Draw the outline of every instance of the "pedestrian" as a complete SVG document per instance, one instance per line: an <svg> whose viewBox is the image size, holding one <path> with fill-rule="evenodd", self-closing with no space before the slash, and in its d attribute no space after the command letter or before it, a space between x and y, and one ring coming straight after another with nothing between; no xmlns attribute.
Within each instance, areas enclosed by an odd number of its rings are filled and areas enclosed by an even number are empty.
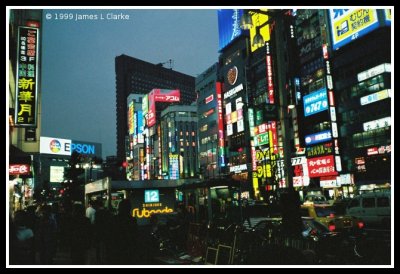
<svg viewBox="0 0 400 274"><path fill-rule="evenodd" d="M86 210L86 217L89 218L91 224L94 224L95 222L96 209L95 208L95 201L91 200L89 200L87 209Z"/></svg>
<svg viewBox="0 0 400 274"><path fill-rule="evenodd" d="M15 212L13 223L9 224L14 228L10 230L11 235L10 240L10 246L11 250L10 259L10 264L23 265L33 265L35 262L34 237L33 230L27 226L28 221L26 212L22 210L17 210L19 211Z"/></svg>
<svg viewBox="0 0 400 274"><path fill-rule="evenodd" d="M135 264L137 263L138 250L137 246L138 246L136 237L137 233L137 223L136 219L132 216L131 209L131 205L130 200L124 199L119 203L118 208L118 214L115 216L110 229L113 239L110 246L109 251L109 263L122 265Z"/></svg>
<svg viewBox="0 0 400 274"><path fill-rule="evenodd" d="M87 257L87 253L90 247L91 241L93 234L93 230L91 227L90 220L85 216L85 212L83 204L74 204L73 207L72 217L70 227L70 238L71 251L70 255L71 259L71 263L77 265L81 265L85 264Z"/></svg>
<svg viewBox="0 0 400 274"><path fill-rule="evenodd" d="M248 226L251 228L250 214L249 209L249 204L247 199L243 199L242 202L242 213L244 222L242 223L247 222Z"/></svg>

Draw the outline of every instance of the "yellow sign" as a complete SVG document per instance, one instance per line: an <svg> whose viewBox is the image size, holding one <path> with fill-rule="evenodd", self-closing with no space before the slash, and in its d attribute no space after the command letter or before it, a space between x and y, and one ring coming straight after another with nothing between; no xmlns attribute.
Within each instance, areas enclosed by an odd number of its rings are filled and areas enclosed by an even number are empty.
<svg viewBox="0 0 400 274"><path fill-rule="evenodd" d="M138 208L133 209L132 211L132 215L133 217L142 218L148 218L152 215L150 214L158 214L156 213L164 214L171 213L175 211L167 206L164 207L166 208L158 209L152 209L150 210L146 208L142 208L141 210Z"/></svg>
<svg viewBox="0 0 400 274"><path fill-rule="evenodd" d="M333 36L333 48L336 49L367 33L373 29L379 26L376 9L330 9L331 24L331 28Z"/></svg>
<svg viewBox="0 0 400 274"><path fill-rule="evenodd" d="M253 13L252 16L253 27L250 30L251 48L251 52L254 52L258 47L253 46L253 39L256 34L256 28L261 25L268 21L268 16L263 14L257 13ZM270 39L270 34L269 25L267 25L260 28L259 27L259 31L265 42L269 41ZM263 11L267 11L267 9L260 9Z"/></svg>

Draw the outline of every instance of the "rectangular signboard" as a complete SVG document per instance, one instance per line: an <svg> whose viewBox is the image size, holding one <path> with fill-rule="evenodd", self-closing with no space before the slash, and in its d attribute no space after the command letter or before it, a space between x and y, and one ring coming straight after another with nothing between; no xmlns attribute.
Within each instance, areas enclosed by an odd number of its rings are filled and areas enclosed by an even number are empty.
<svg viewBox="0 0 400 274"><path fill-rule="evenodd" d="M337 175L337 173L335 170L335 162L333 154L332 155L326 156L321 157L311 158L307 160L308 169L310 178L315 177L320 177L324 176Z"/></svg>
<svg viewBox="0 0 400 274"><path fill-rule="evenodd" d="M63 155L67 155L70 156L72 151L71 147L71 143L72 143L70 139L53 138L49 137L40 137L40 153L47 154Z"/></svg>
<svg viewBox="0 0 400 274"><path fill-rule="evenodd" d="M36 127L37 123L37 105L38 81L39 83L38 72L39 46L39 29L35 28L25 27L20 26L18 29L17 65L16 63L17 70L16 74L15 117L15 125L23 127Z"/></svg>
<svg viewBox="0 0 400 274"><path fill-rule="evenodd" d="M304 111L304 116L309 116L320 112L328 109L328 101L327 92L326 88L322 88L318 90L307 95L303 97Z"/></svg>
<svg viewBox="0 0 400 274"><path fill-rule="evenodd" d="M330 9L329 11L331 22L331 29L333 44L333 49L336 50L343 46L360 37L366 34L379 27L379 24L376 9Z"/></svg>

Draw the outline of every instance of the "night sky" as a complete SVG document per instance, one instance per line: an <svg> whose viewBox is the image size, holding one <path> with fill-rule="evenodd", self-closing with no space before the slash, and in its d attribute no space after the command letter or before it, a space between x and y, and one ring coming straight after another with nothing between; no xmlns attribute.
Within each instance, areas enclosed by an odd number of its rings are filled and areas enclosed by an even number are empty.
<svg viewBox="0 0 400 274"><path fill-rule="evenodd" d="M167 62L169 58L173 60L173 70L196 77L218 60L218 25L216 9L136 9L104 10L85 9L75 10L43 10L42 33L42 136L62 138L102 143L103 158L116 154L116 116L115 57L124 54L153 63Z"/></svg>

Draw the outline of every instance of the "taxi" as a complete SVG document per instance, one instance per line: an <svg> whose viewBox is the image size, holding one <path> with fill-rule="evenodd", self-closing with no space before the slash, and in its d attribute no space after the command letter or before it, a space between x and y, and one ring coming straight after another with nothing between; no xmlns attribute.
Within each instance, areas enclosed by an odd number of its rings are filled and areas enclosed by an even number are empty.
<svg viewBox="0 0 400 274"><path fill-rule="evenodd" d="M305 204L301 206L300 212L302 217L310 217L314 219L327 227L330 231L335 232L346 232L359 233L363 231L364 225L363 221L361 219L348 215L342 215L338 214L333 206L328 204Z"/></svg>

